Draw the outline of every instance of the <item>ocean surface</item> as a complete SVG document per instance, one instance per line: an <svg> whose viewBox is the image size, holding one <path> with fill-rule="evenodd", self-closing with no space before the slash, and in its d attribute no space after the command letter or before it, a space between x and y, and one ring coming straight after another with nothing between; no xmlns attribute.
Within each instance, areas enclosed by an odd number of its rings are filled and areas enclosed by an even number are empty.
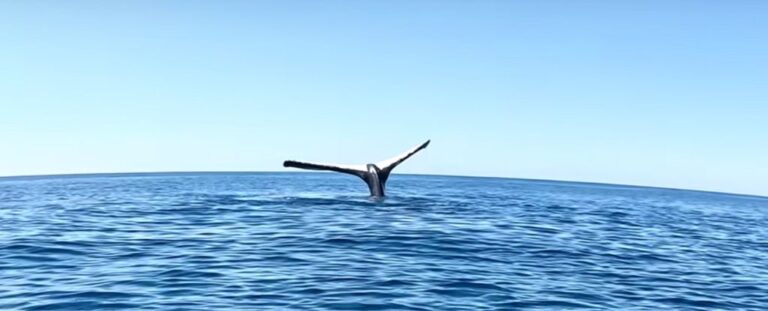
<svg viewBox="0 0 768 311"><path fill-rule="evenodd" d="M190 173L182 174L129 174L0 178L0 310L564 310L768 310L768 198L677 190L578 183L507 179L404 175L392 175L387 187L388 197L382 201L369 200L365 183L351 176L328 173Z"/></svg>

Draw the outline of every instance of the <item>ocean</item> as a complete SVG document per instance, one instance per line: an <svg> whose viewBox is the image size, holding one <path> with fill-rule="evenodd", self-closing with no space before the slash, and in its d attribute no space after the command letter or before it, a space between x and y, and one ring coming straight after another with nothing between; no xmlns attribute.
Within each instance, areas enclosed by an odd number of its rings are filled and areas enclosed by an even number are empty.
<svg viewBox="0 0 768 311"><path fill-rule="evenodd" d="M347 174L303 173L183 173L82 175L0 178L0 310L574 310L768 310L768 198L679 190L596 184L511 179L410 175L393 175L388 182L385 200L369 200L366 184Z"/></svg>

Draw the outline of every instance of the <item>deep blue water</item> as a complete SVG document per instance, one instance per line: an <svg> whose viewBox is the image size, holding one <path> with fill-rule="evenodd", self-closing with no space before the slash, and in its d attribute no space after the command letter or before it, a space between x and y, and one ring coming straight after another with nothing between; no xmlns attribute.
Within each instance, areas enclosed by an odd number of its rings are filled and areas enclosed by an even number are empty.
<svg viewBox="0 0 768 311"><path fill-rule="evenodd" d="M768 310L768 198L661 189L506 179L392 175L387 190L390 197L380 202L369 200L365 184L351 176L333 174L293 173L219 174L98 175L0 179L0 310L518 310L604 309L623 310Z"/></svg>

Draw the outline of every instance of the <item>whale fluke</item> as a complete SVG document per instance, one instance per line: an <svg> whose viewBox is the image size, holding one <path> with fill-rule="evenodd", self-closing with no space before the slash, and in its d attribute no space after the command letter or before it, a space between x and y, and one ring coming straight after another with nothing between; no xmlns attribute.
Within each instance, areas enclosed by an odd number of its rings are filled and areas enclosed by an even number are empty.
<svg viewBox="0 0 768 311"><path fill-rule="evenodd" d="M361 171L365 171L365 166L354 166L340 165L318 164L310 163L288 160L283 163L284 167L291 167L303 169L314 170L325 170L334 171L342 173L356 174Z"/></svg>
<svg viewBox="0 0 768 311"><path fill-rule="evenodd" d="M289 160L283 162L283 167L289 167L312 170L323 170L349 174L357 176L364 180L369 188L371 196L376 197L383 197L385 184L392 170L401 163L429 145L430 140L427 141L397 156L374 164L360 165L319 164Z"/></svg>

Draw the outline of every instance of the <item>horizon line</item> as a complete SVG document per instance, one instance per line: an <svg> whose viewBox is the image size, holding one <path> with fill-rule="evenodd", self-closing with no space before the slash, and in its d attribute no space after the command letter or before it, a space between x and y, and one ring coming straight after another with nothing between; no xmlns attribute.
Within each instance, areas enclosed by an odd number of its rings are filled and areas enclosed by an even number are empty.
<svg viewBox="0 0 768 311"><path fill-rule="evenodd" d="M760 199L768 199L768 195L749 194L708 190L693 189L627 184L619 184L603 182L563 180L514 177L472 175L432 174L412 173L393 173L393 175L437 176L446 177L481 178L504 179L527 181L584 184L620 187L657 189L661 190L688 191L706 193L712 194L748 197ZM152 175L195 174L238 174L271 173L322 174L334 174L327 172L312 172L290 171L157 171L153 172L105 172L83 173L36 174L14 175L6 175L0 176L0 180L6 179L27 178L66 177L70 177L104 175Z"/></svg>

